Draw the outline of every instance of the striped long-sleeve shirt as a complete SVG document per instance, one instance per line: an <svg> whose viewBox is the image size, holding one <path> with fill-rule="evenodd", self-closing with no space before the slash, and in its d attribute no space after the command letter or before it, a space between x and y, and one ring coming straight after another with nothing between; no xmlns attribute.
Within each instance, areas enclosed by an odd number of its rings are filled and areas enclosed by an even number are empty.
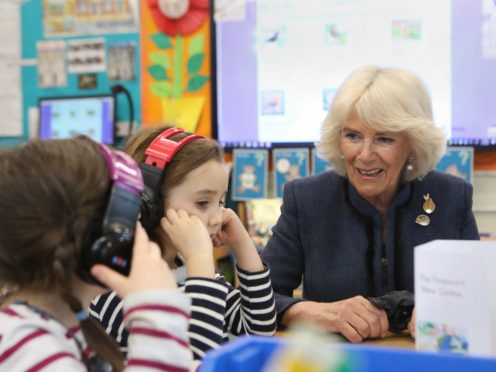
<svg viewBox="0 0 496 372"><path fill-rule="evenodd" d="M160 370L189 371L193 362L188 342L187 329L190 312L190 299L179 291L153 290L128 295L123 302L124 322L129 330L129 346L125 371L137 371L146 368L154 368ZM61 371L86 371L90 356L94 354L88 347L79 327L67 328L61 323L29 305L15 303L0 310L0 371L36 371L40 370ZM110 370L109 366L103 366L105 370Z"/></svg>
<svg viewBox="0 0 496 372"><path fill-rule="evenodd" d="M184 283L177 283L191 299L192 303L188 335L195 359L200 360L208 350L214 349L224 342L228 341L228 335L254 334L272 336L276 329L276 320L274 300L269 271L267 267L261 272L248 272L237 267L237 273L239 280L239 289L235 289L223 276L216 274L215 279L202 278L198 277L187 278ZM122 320L122 306L121 301L115 293L111 292L100 296L91 303L90 314L99 320L104 326L107 332L117 340L123 351L127 352L128 340L128 333Z"/></svg>

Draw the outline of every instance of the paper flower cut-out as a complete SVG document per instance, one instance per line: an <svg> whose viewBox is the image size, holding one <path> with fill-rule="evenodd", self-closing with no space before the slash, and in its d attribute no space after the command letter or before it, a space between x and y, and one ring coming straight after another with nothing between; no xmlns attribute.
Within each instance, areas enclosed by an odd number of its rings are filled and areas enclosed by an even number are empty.
<svg viewBox="0 0 496 372"><path fill-rule="evenodd" d="M208 16L209 0L147 0L151 11L152 17L159 30L165 34L172 36L181 35L183 36L188 35L200 28Z"/></svg>

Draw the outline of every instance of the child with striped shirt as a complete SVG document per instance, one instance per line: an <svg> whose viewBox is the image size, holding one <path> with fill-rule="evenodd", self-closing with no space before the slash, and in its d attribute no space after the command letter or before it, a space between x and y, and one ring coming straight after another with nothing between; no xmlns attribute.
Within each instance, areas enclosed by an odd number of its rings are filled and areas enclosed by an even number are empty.
<svg viewBox="0 0 496 372"><path fill-rule="evenodd" d="M261 260L253 242L237 215L230 209L224 207L224 199L227 191L228 177L223 161L222 151L216 142L205 137L186 132L179 128L163 127L145 128L127 141L125 150L141 167L148 190L144 197L145 208L140 219L151 238L161 247L164 260L173 268L179 286L192 300L192 309L188 333L195 360L201 360L207 351L215 348L227 341L229 335L257 334L271 336L276 331L276 318L273 295L268 268ZM118 293L113 292L100 296L92 302L90 313L103 324L107 332L117 340L124 352L129 345L128 331L123 323L122 303ZM214 270L213 247L221 244L230 246L236 258L236 269L240 288L235 288Z"/></svg>
<svg viewBox="0 0 496 372"><path fill-rule="evenodd" d="M144 229L136 223L141 202L139 194L144 188L141 173L135 162L124 153L111 150L84 137L69 140L33 141L21 147L2 152L0 156L0 277L3 304L0 310L0 371L111 371L135 371L150 368L188 372L193 362L187 334L190 305L190 299L178 290L171 271L161 256L159 247L149 240ZM106 291L106 286L123 298L123 321L129 331L127 361L117 344L86 311L94 297Z"/></svg>

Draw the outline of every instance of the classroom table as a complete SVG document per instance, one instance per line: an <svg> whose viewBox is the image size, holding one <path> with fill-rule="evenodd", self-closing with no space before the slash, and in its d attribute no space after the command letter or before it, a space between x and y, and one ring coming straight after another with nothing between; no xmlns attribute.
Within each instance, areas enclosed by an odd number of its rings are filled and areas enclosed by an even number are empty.
<svg viewBox="0 0 496 372"><path fill-rule="evenodd" d="M396 348L408 349L415 350L415 341L410 335L408 331L405 331L401 333L396 333L388 332L387 336L383 339L379 338L365 340L362 344L367 345L376 346L380 346ZM286 337L289 333L287 331L280 330L276 332L275 337ZM343 342L347 343L347 341L342 337Z"/></svg>
<svg viewBox="0 0 496 372"><path fill-rule="evenodd" d="M373 339L366 339L363 343L368 345L379 346L391 347L409 349L415 349L415 341L408 332L405 332L397 334L388 332L387 336L383 339L379 338Z"/></svg>

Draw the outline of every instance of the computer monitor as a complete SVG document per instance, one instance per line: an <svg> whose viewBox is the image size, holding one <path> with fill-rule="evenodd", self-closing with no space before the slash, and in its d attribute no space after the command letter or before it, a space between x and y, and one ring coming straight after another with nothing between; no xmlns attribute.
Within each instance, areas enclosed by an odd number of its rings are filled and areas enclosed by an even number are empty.
<svg viewBox="0 0 496 372"><path fill-rule="evenodd" d="M61 139L70 138L79 135L85 135L96 141L107 144L113 144L114 140L115 116L115 100L113 95L95 95L92 96L43 97L39 99L39 137L42 139Z"/></svg>

